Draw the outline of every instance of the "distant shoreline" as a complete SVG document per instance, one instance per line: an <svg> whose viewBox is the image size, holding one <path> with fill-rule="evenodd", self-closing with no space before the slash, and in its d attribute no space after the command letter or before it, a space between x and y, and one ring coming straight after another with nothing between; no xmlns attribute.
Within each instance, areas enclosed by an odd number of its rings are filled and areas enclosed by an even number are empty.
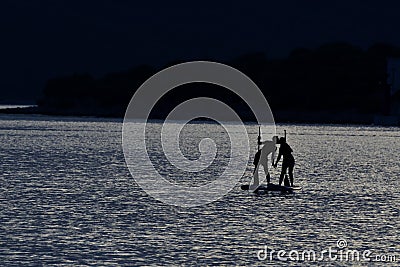
<svg viewBox="0 0 400 267"><path fill-rule="evenodd" d="M325 124L330 125L334 124L341 125L367 125L390 126L400 126L399 124L393 125L377 124L374 120L377 114L364 114L353 112L312 111L278 111L273 112L275 123L289 123L312 124ZM28 106L30 107L0 108L0 114L40 115L51 116L71 117L102 118L119 119L123 120L125 112L121 112L121 110L98 110L95 112L82 111L77 109L69 110L44 109L37 106ZM255 119L249 119L243 118L244 123L256 123ZM159 114L160 117L154 116L150 118L151 121L155 120L163 120L161 114Z"/></svg>
<svg viewBox="0 0 400 267"><path fill-rule="evenodd" d="M37 105L31 104L33 105L25 104L0 104L0 110L5 109L9 109L22 108L37 107Z"/></svg>

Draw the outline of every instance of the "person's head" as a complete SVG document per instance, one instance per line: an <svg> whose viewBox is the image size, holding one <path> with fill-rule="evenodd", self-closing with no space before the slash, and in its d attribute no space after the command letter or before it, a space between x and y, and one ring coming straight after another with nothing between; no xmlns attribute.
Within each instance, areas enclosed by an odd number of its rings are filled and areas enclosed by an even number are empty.
<svg viewBox="0 0 400 267"><path fill-rule="evenodd" d="M272 140L276 145L279 141L278 136L273 136L272 139Z"/></svg>
<svg viewBox="0 0 400 267"><path fill-rule="evenodd" d="M279 144L283 144L286 143L286 138L285 137L281 137L279 140Z"/></svg>

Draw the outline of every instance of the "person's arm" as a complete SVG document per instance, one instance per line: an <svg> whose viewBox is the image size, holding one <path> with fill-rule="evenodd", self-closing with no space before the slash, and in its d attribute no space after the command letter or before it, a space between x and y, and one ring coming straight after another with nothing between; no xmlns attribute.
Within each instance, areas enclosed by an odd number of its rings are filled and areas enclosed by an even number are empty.
<svg viewBox="0 0 400 267"><path fill-rule="evenodd" d="M276 167L281 158L282 155L281 150L280 148L279 151L278 157L275 163L274 167Z"/></svg>
<svg viewBox="0 0 400 267"><path fill-rule="evenodd" d="M272 166L274 166L275 158L276 147L275 147L273 152L271 154L271 158Z"/></svg>
<svg viewBox="0 0 400 267"><path fill-rule="evenodd" d="M268 141L261 141L261 139L258 140L258 145L263 145Z"/></svg>

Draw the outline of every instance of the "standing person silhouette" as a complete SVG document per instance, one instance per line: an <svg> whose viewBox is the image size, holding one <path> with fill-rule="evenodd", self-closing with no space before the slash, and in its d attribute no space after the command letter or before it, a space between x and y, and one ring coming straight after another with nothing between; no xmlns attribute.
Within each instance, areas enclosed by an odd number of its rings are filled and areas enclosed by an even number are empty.
<svg viewBox="0 0 400 267"><path fill-rule="evenodd" d="M272 165L273 167L274 165L274 161L276 148L276 144L278 140L278 136L274 136L271 141L261 141L261 137L259 135L258 142L258 146L263 145L263 147L256 153L260 153L257 160L255 160L255 169L253 173L253 179L252 183L250 187L250 190L255 190L259 187L260 183L258 172L260 165L262 165L266 176L267 182L269 185L270 181L270 175L268 169L268 155L272 153L271 157ZM257 154L256 157L257 159Z"/></svg>
<svg viewBox="0 0 400 267"><path fill-rule="evenodd" d="M278 157L274 165L276 169L277 165L283 155L282 169L279 180L279 185L281 185L287 170L289 170L290 184L291 187L293 187L293 171L295 163L295 160L292 154L293 151L291 147L286 143L286 138L282 136L279 140L278 144L280 144L279 152Z"/></svg>

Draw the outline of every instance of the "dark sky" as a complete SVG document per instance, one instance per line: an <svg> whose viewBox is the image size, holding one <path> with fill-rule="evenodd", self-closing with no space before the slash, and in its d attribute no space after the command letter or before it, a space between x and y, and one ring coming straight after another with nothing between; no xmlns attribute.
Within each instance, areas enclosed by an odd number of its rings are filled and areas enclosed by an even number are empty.
<svg viewBox="0 0 400 267"><path fill-rule="evenodd" d="M0 31L1 35L0 50L0 99L24 98L32 99L42 90L47 78L79 72L88 72L96 76L113 71L125 70L138 64L143 63L162 65L175 59L211 59L220 60L229 59L244 53L254 51L265 51L269 57L286 57L292 48L301 47L315 48L323 43L345 41L365 48L377 42L385 42L400 46L400 1L379 1L375 0L353 1L306 0L268 1L187 1L183 2L160 1L160 3L151 1L105 0L34 0L2 0L0 4Z"/></svg>

